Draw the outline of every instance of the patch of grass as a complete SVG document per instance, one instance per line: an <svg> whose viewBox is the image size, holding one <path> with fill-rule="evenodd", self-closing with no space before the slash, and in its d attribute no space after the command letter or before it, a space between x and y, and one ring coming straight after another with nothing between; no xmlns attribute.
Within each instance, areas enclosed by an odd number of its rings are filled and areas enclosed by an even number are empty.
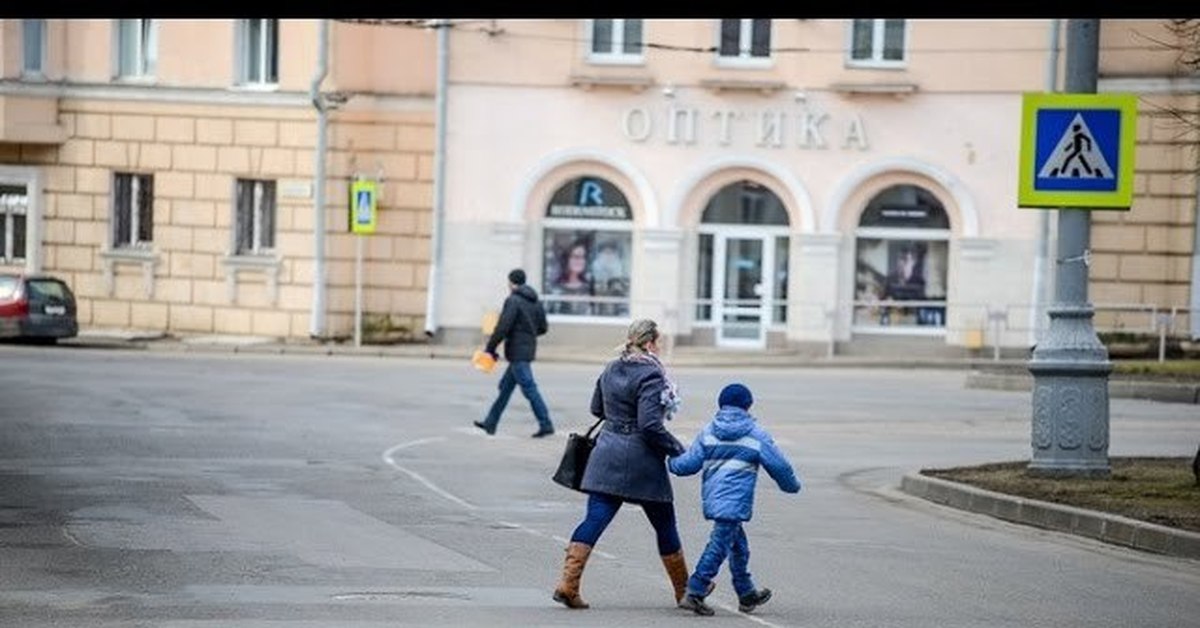
<svg viewBox="0 0 1200 628"><path fill-rule="evenodd" d="M1113 374L1132 375L1145 375L1166 377L1182 379L1200 379L1200 360L1176 360L1160 362L1156 360L1127 360L1125 361L1113 361Z"/></svg>
<svg viewBox="0 0 1200 628"><path fill-rule="evenodd" d="M1111 475L1108 479L1040 478L1026 475L1028 461L999 463L948 469L924 469L922 474L1005 494L1099 511L1200 533L1200 489L1191 468L1192 458L1143 458L1110 458Z"/></svg>

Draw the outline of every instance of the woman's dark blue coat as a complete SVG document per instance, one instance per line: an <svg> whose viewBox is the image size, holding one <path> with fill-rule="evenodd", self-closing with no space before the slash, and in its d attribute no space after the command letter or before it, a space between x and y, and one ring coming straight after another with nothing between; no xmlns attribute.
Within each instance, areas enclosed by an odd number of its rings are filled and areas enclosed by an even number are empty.
<svg viewBox="0 0 1200 628"><path fill-rule="evenodd" d="M609 363L597 381L591 404L591 413L597 417L605 419L583 477L581 489L589 493L603 493L631 501L673 502L673 494L666 465L666 457L682 454L687 448L664 427L663 392L666 386L665 376L661 369L647 361L623 357Z"/></svg>

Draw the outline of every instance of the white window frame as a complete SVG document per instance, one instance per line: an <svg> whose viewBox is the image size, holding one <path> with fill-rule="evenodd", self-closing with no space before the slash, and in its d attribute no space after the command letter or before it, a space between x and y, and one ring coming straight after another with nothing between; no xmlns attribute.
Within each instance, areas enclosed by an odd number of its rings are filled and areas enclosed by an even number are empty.
<svg viewBox="0 0 1200 628"><path fill-rule="evenodd" d="M775 38L774 30L775 20L769 19L769 33L770 43L767 56L757 57L751 55L753 31L753 19L740 19L740 26L738 46L740 53L736 56L726 56L721 54L720 50L723 20L719 19L716 22L716 65L720 67L763 69L773 67L774 63L773 51Z"/></svg>
<svg viewBox="0 0 1200 628"><path fill-rule="evenodd" d="M888 227L857 227L854 232L853 246L857 249L858 239L943 241L947 243L947 288L950 280L950 247L952 243L952 233L950 229L901 228ZM946 309L946 319L941 326L933 327L911 326L896 326L872 325L854 322L855 311L859 304L851 301L851 333L868 335L926 336L945 337L949 326L949 313L952 307L948 294L940 304L933 307L942 307ZM854 294L853 285L850 293Z"/></svg>
<svg viewBox="0 0 1200 628"><path fill-rule="evenodd" d="M127 242L118 241L117 236L114 229L110 229L110 250L125 249L148 249L152 244L153 238L144 241L140 239L142 207L137 206L141 197L140 192L143 179L149 179L153 190L153 174L126 172L115 172L113 176L112 207L112 225L119 224L118 214L128 211L129 237ZM116 180L121 177L131 177L129 200L130 204L124 208L118 205ZM150 215L151 227L153 226L152 198Z"/></svg>
<svg viewBox="0 0 1200 628"><path fill-rule="evenodd" d="M21 19L22 36L21 51L21 77L29 79L46 79L46 61L47 41L49 29L47 19ZM29 68L30 59L25 54L26 49L24 39L29 25L34 22L38 23L41 30L37 63L37 68Z"/></svg>
<svg viewBox="0 0 1200 628"><path fill-rule="evenodd" d="M273 90L278 89L280 58L279 50L280 28L279 20L271 19L255 18L255 19L238 19L235 39L237 48L235 55L237 86L246 89ZM272 42L274 46L268 46L265 38L255 50L251 50L251 44L249 34L249 24L255 20L262 22L262 32L267 33L267 22L275 22L275 35ZM269 55L274 52L276 73L272 80L251 80L248 72L251 56L255 57L254 61L261 76L265 78L269 64ZM268 49L273 47L273 51Z"/></svg>
<svg viewBox="0 0 1200 628"><path fill-rule="evenodd" d="M269 179L236 178L234 185L234 213L232 225L232 257L243 257L268 256L273 255L276 246L264 246L263 207L263 202L265 191L264 183L273 183L273 196L271 210L275 213L271 222L273 231L271 241L275 241L278 235L278 182ZM251 240L249 248L242 249L239 240L240 235L238 218L242 208L239 204L240 197L238 193L239 187L244 184L253 184L253 191L251 205Z"/></svg>
<svg viewBox="0 0 1200 628"><path fill-rule="evenodd" d="M595 32L595 19L589 19L585 20L586 35L584 39L587 47L586 56L588 63L603 65L643 65L645 61L645 45L647 20L639 19L642 23L642 32L641 53L637 54L624 53L624 39L626 18L612 18L613 30L612 47L609 52L595 52L593 45L593 40Z"/></svg>
<svg viewBox="0 0 1200 628"><path fill-rule="evenodd" d="M848 21L846 32L846 63L847 67L888 69L906 68L908 61L908 54L909 32L911 20L903 19L903 35L902 58L898 60L887 60L883 58L886 18L881 19L872 19L872 36L871 57L866 59L857 59L853 58L854 48L854 34L855 22L854 18Z"/></svg>
<svg viewBox="0 0 1200 628"><path fill-rule="evenodd" d="M27 202L25 209L26 222L24 267L27 274L36 274L42 271L42 215L43 209L42 178L38 167L0 165L0 184L25 187ZM0 260L0 266L11 266L21 264L15 260Z"/></svg>
<svg viewBox="0 0 1200 628"><path fill-rule="evenodd" d="M113 49L113 76L122 81L145 82L153 82L157 71L159 33L161 20L137 18L128 20L118 19L113 21L114 42ZM135 51L134 58L135 67L131 73L126 73L121 64L121 54L124 41L121 36L122 32L121 23L126 21L135 22L137 35L133 43ZM152 55L155 67L151 69L147 66Z"/></svg>
<svg viewBox="0 0 1200 628"><path fill-rule="evenodd" d="M30 250L29 232L30 226L30 188L26 186L24 207L13 204L10 208L9 203L0 203L0 220L4 223L3 240L0 240L0 265L15 265L24 264L29 256ZM25 240L24 244L25 254L23 258L14 256L15 244L14 239L15 227L15 217L19 215L25 216ZM19 186L22 184L3 182L7 185Z"/></svg>

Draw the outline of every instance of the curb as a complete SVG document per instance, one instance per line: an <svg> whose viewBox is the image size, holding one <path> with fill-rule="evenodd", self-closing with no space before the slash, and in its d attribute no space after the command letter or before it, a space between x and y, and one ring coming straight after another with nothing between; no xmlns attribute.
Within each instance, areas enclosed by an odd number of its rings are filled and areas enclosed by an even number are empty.
<svg viewBox="0 0 1200 628"><path fill-rule="evenodd" d="M916 473L909 473L903 477L900 489L905 493L939 504L1016 523L1090 538L1147 552L1200 560L1200 533L1190 532L1110 514L1003 494Z"/></svg>
<svg viewBox="0 0 1200 628"><path fill-rule="evenodd" d="M1129 379L1114 379L1110 375L1108 385L1109 397L1140 399L1174 403L1200 404L1200 383L1167 382ZM969 388L1011 391L1032 391L1034 379L1031 375L974 372L968 375L965 385Z"/></svg>

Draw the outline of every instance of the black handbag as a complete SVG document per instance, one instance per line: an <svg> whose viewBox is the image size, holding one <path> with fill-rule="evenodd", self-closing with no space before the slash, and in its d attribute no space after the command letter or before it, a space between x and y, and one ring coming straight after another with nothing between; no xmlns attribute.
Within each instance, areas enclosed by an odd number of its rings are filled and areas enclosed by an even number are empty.
<svg viewBox="0 0 1200 628"><path fill-rule="evenodd" d="M604 419L599 419L585 434L571 433L568 437L565 450L558 467L552 478L554 482L567 488L579 491L589 457L595 445L596 439L592 437L592 434Z"/></svg>

